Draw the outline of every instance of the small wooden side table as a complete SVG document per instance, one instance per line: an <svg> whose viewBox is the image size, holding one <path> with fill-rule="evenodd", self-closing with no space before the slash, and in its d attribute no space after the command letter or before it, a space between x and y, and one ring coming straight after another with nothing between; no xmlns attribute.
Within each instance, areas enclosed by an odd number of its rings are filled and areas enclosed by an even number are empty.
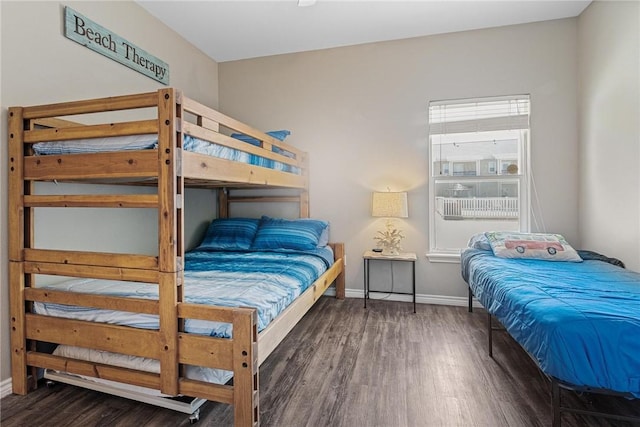
<svg viewBox="0 0 640 427"><path fill-rule="evenodd" d="M398 294L413 295L413 310L416 314L416 298L415 275L415 263L417 259L417 255L415 253L407 252L401 253L397 255L383 255L380 253L369 250L364 252L363 256L364 262L364 307L366 308L370 293L379 293ZM370 265L370 261L374 261L405 262L412 262L412 293L404 292L374 291L369 289Z"/></svg>

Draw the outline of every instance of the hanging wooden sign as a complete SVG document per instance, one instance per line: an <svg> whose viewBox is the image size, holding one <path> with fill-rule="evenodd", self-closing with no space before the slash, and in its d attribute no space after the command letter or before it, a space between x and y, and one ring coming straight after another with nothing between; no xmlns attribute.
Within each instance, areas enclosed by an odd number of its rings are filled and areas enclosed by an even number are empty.
<svg viewBox="0 0 640 427"><path fill-rule="evenodd" d="M169 86L169 67L166 63L82 15L69 7L65 5L65 36L70 39L84 46L147 76Z"/></svg>

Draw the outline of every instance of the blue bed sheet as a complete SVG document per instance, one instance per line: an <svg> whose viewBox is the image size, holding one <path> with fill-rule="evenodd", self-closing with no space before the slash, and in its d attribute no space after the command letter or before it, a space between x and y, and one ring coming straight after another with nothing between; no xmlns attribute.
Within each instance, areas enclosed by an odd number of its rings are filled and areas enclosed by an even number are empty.
<svg viewBox="0 0 640 427"><path fill-rule="evenodd" d="M507 259L495 257L491 251L468 249L463 252L461 260L462 275L474 294L486 309L500 321L511 335L536 361L544 373L565 383L580 387L609 390L640 397L640 274L602 261L586 260L581 263L547 261L527 259Z"/></svg>
<svg viewBox="0 0 640 427"><path fill-rule="evenodd" d="M116 151L156 149L158 144L157 134L144 134L119 137L111 137L62 141L44 142L33 144L34 152L38 155L55 155L89 153L96 153ZM301 174L300 168L282 162L203 140L185 134L183 144L184 150L210 156L263 167L296 174ZM290 157L285 151L273 146L275 152Z"/></svg>
<svg viewBox="0 0 640 427"><path fill-rule="evenodd" d="M190 303L233 307L244 306L257 308L258 330L261 331L301 294L332 264L333 254L329 247L306 252L293 251L249 252L214 251L196 251L185 254L184 301ZM34 306L35 311L40 314L91 321L103 322L149 329L159 329L158 316L37 302ZM158 299L158 286L145 283L88 279L76 279L42 286L51 289L116 296ZM227 338L232 336L232 324L192 319L185 321L185 330L189 332Z"/></svg>

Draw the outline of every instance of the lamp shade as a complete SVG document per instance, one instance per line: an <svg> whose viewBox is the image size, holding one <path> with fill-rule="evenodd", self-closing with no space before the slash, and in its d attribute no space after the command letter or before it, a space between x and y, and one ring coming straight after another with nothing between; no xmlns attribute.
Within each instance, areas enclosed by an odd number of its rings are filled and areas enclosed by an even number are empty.
<svg viewBox="0 0 640 427"><path fill-rule="evenodd" d="M371 215L375 217L402 218L408 218L408 213L407 192L374 192L372 195L372 210Z"/></svg>

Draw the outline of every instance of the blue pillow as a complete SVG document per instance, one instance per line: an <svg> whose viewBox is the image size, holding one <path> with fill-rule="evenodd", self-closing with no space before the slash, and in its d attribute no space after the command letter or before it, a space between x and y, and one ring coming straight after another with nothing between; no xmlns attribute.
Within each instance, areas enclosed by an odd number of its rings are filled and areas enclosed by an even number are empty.
<svg viewBox="0 0 640 427"><path fill-rule="evenodd" d="M328 223L325 221L310 219L297 219L293 220L285 219L277 219L263 216L261 220L251 248L255 250L285 249L300 250L314 250L319 246L320 240L324 230L328 228Z"/></svg>
<svg viewBox="0 0 640 427"><path fill-rule="evenodd" d="M197 249L201 250L249 250L257 231L260 220L251 218L219 218L212 221L208 228L202 243Z"/></svg>
<svg viewBox="0 0 640 427"><path fill-rule="evenodd" d="M329 242L329 238L330 228L329 222L321 221L322 222L326 224L326 225L322 232L318 242L317 247L320 248L327 246ZM315 219L305 218L300 218L299 221L319 221Z"/></svg>
<svg viewBox="0 0 640 427"><path fill-rule="evenodd" d="M258 146L260 145L260 141L257 139L247 135L240 133L232 133L230 137ZM290 135L290 131L286 130L281 130L277 131L272 131L266 132L268 135L281 141L284 141L287 136ZM278 146L274 148L279 148Z"/></svg>

